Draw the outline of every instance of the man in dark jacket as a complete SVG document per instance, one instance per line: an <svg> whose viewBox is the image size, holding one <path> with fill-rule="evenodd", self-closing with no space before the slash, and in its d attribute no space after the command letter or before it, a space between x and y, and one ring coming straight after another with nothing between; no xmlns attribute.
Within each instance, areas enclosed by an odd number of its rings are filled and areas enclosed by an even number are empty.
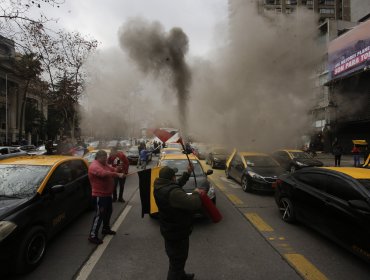
<svg viewBox="0 0 370 280"><path fill-rule="evenodd" d="M199 194L203 191L196 188L190 196L181 188L188 180L193 169L189 164L188 172L184 172L181 178L177 182L175 174L177 170L166 166L161 169L159 173L159 177L154 181L154 196L159 210L160 228L161 233L165 241L165 248L169 261L169 268L167 280L189 280L194 279L194 274L186 274L184 268L188 256L189 246L189 237L192 231L193 225L193 220L194 212L202 207L201 200Z"/></svg>

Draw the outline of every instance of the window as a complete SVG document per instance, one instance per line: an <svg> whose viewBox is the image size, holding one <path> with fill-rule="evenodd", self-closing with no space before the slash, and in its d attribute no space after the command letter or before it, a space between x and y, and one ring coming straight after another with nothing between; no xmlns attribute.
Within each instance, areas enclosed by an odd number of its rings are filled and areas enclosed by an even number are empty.
<svg viewBox="0 0 370 280"><path fill-rule="evenodd" d="M327 193L331 195L346 201L351 200L363 199L362 195L350 185L350 183L340 178L332 176L330 176L330 181L328 182L327 189Z"/></svg>
<svg viewBox="0 0 370 280"><path fill-rule="evenodd" d="M51 187L57 185L64 185L72 181L72 178L71 169L69 165L69 162L64 162L66 163L63 163L59 166L57 168L52 175L50 181L49 179L48 186Z"/></svg>
<svg viewBox="0 0 370 280"><path fill-rule="evenodd" d="M326 176L322 174L312 173L296 173L292 175L294 176L294 178L303 183L310 186L315 189L323 191L326 189L327 180L327 176Z"/></svg>

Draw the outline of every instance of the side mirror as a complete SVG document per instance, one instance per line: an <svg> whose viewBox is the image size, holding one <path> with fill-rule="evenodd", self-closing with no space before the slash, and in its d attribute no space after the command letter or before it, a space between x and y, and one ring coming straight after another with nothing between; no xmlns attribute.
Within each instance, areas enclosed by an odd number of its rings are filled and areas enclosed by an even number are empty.
<svg viewBox="0 0 370 280"><path fill-rule="evenodd" d="M348 203L352 208L359 210L365 211L370 213L370 205L366 202L362 200L349 200Z"/></svg>
<svg viewBox="0 0 370 280"><path fill-rule="evenodd" d="M206 175L210 175L213 174L213 170L209 169L211 170L207 170Z"/></svg>

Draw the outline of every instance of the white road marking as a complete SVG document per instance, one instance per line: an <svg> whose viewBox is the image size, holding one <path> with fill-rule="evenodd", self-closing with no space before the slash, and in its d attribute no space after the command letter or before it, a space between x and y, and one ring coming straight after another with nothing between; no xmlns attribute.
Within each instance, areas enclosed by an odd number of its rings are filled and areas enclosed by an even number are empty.
<svg viewBox="0 0 370 280"><path fill-rule="evenodd" d="M105 235L103 244L99 245L81 269L77 277L76 276L76 280L86 280L99 260L109 244L113 237L112 235ZM123 212L121 214L112 227L112 230L117 231L117 230L122 223L126 217L129 211L131 210L132 206L128 205L127 205Z"/></svg>

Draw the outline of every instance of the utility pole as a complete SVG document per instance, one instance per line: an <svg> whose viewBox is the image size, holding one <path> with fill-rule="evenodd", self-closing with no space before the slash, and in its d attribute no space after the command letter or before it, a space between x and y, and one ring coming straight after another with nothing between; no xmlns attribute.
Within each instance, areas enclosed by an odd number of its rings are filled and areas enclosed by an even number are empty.
<svg viewBox="0 0 370 280"><path fill-rule="evenodd" d="M8 143L8 75L6 72L5 77L5 141L7 145Z"/></svg>

